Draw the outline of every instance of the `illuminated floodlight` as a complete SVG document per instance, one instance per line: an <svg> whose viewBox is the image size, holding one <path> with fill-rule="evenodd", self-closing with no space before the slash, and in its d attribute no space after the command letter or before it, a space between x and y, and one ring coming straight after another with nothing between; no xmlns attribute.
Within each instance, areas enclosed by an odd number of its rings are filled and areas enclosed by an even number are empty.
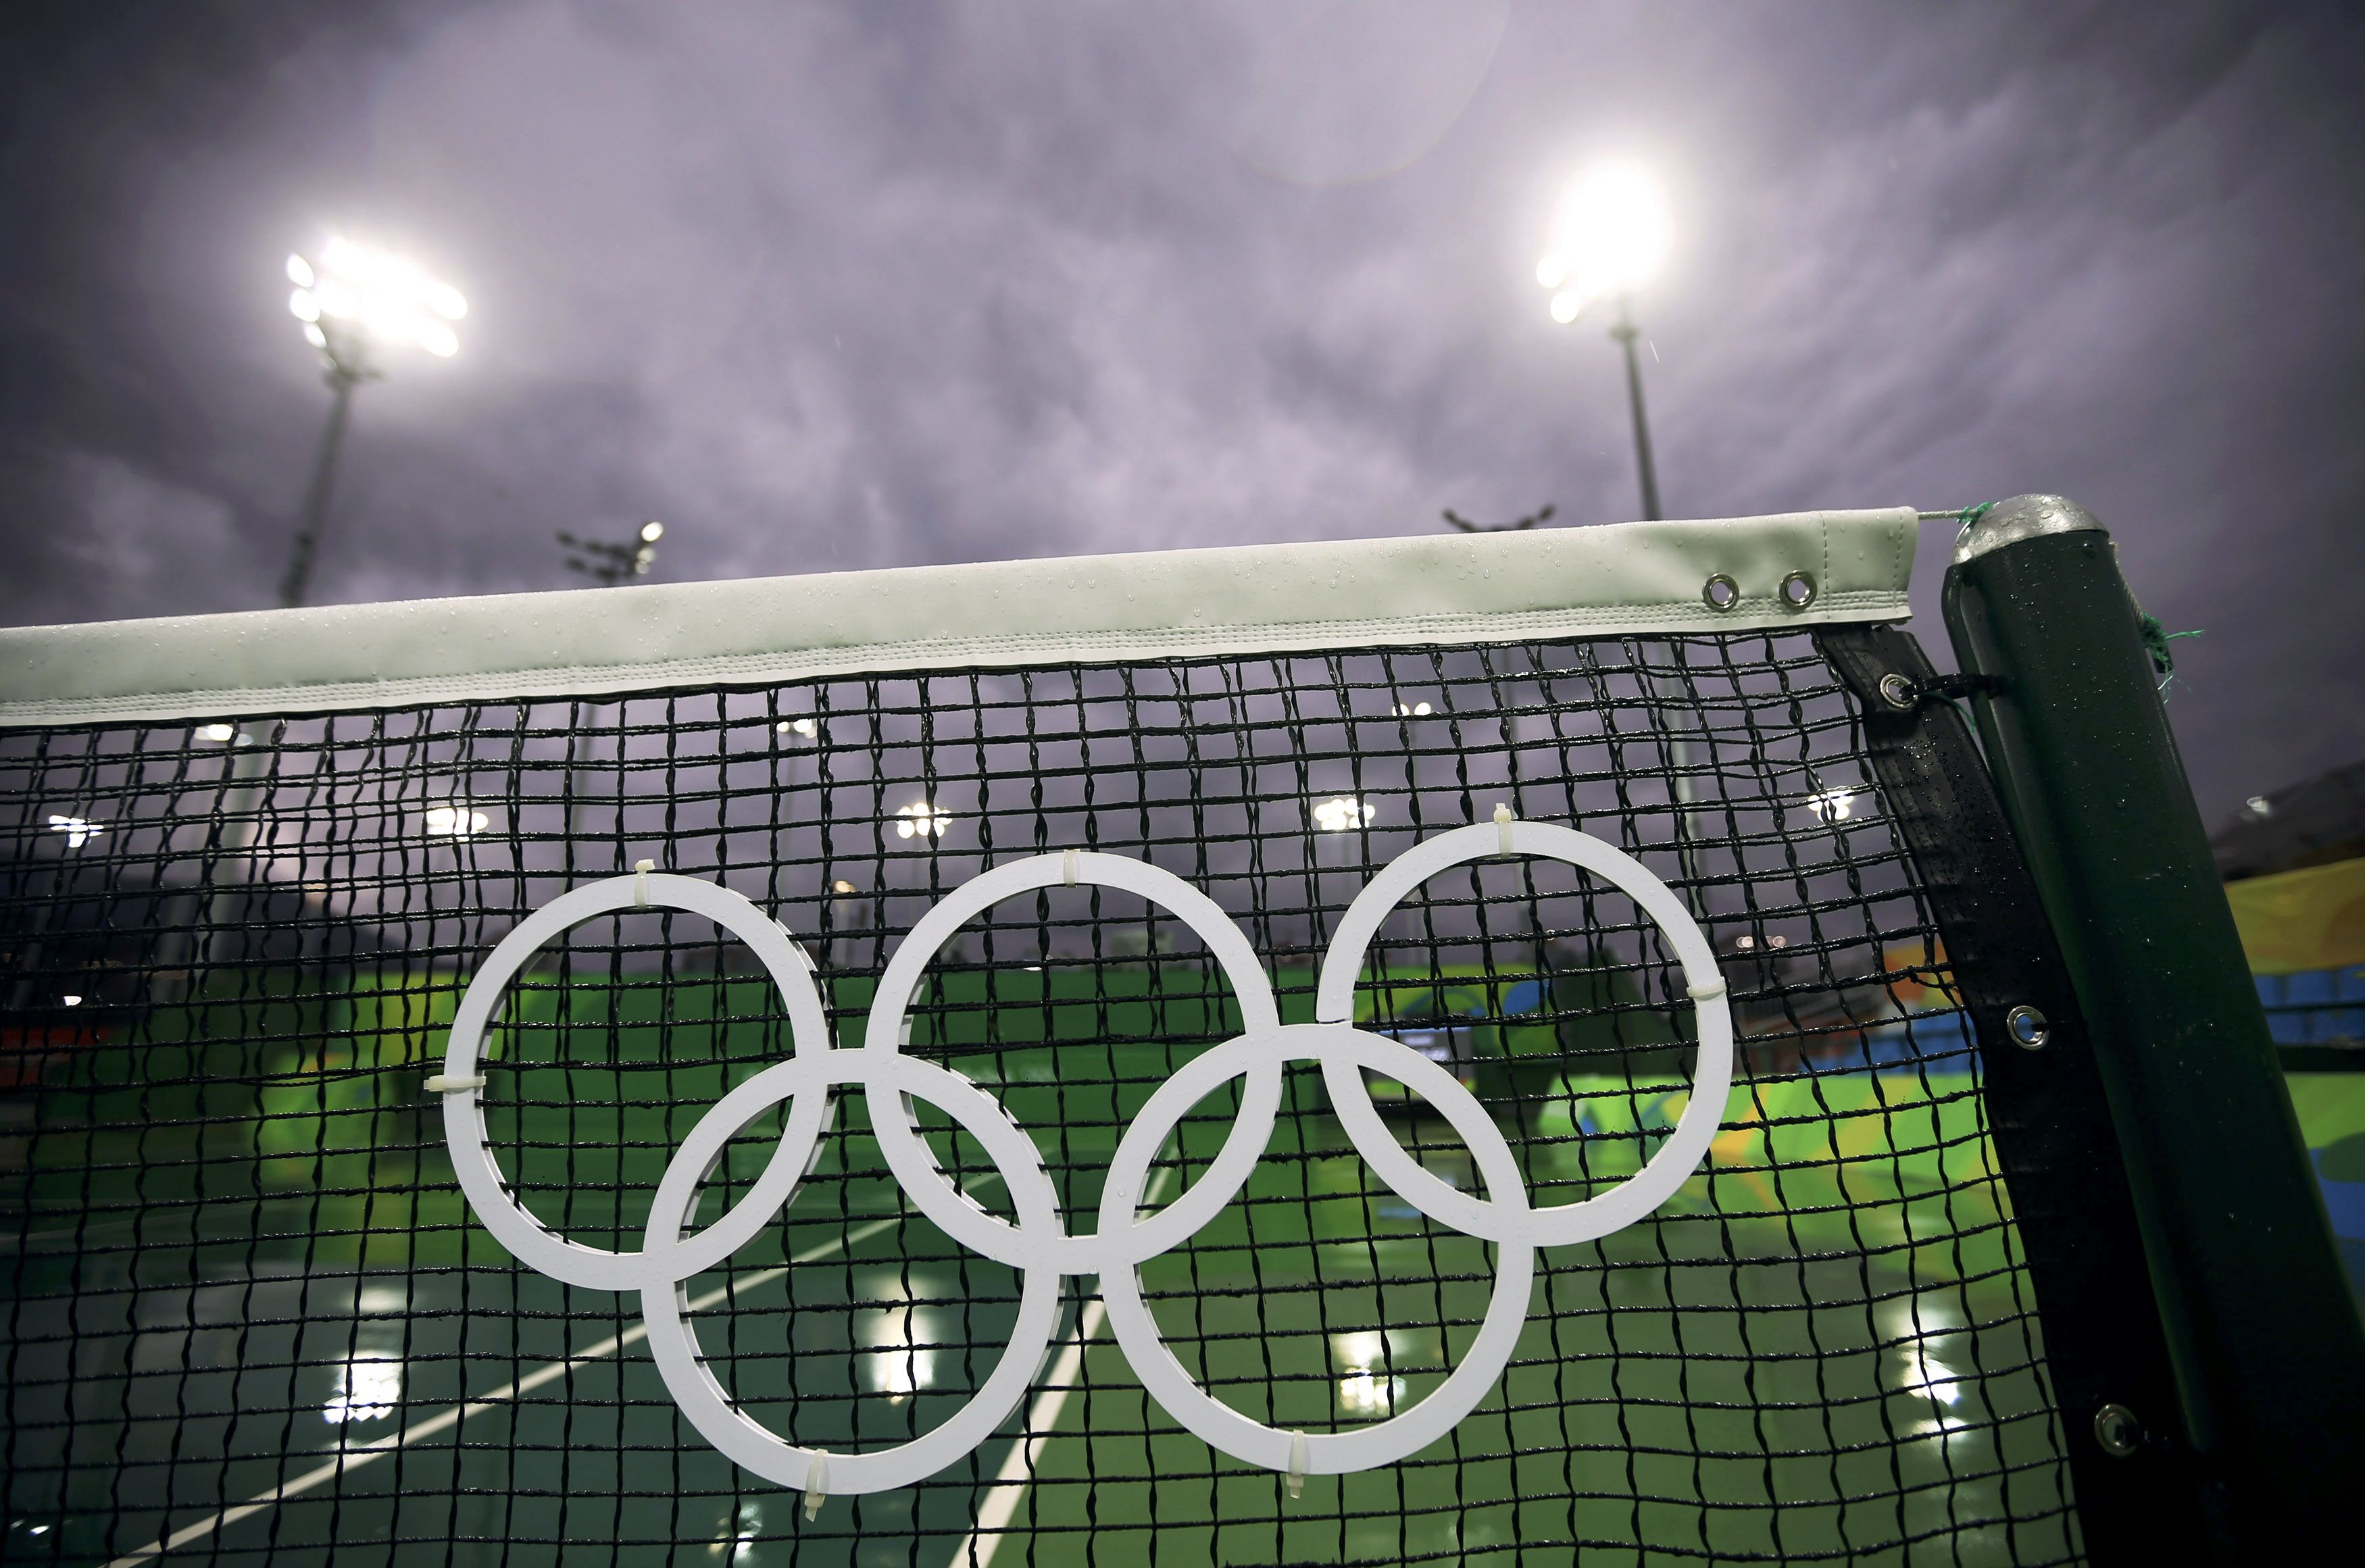
<svg viewBox="0 0 2365 1568"><path fill-rule="evenodd" d="M1352 797L1340 796L1319 801L1312 809L1312 816L1317 825L1323 831L1335 833L1350 831L1370 823L1376 817L1377 806Z"/></svg>
<svg viewBox="0 0 2365 1568"><path fill-rule="evenodd" d="M940 838L947 829L952 819L951 813L924 800L901 807L897 812L896 831L898 838L926 837L932 834Z"/></svg>
<svg viewBox="0 0 2365 1568"><path fill-rule="evenodd" d="M235 740L237 732L232 724L216 722L204 725L199 733L204 740L219 743L228 743Z"/></svg>
<svg viewBox="0 0 2365 1568"><path fill-rule="evenodd" d="M428 809L424 818L424 830L428 836L462 838L485 831L491 823L487 812L465 808L443 806Z"/></svg>
<svg viewBox="0 0 2365 1568"><path fill-rule="evenodd" d="M49 830L64 834L68 848L78 848L106 831L103 823L77 816L51 813L47 818Z"/></svg>
<svg viewBox="0 0 2365 1568"><path fill-rule="evenodd" d="M1395 706L1394 712L1396 717L1429 717L1433 711L1432 705L1425 700L1409 704L1399 703Z"/></svg>
<svg viewBox="0 0 2365 1568"><path fill-rule="evenodd" d="M81 1005L84 1000L84 995L73 993L64 993L61 998L62 1004L67 1007L75 1007Z"/></svg>
<svg viewBox="0 0 2365 1568"><path fill-rule="evenodd" d="M1855 792L1844 788L1835 788L1820 791L1808 797L1806 803L1808 810L1819 822L1834 823L1851 820L1855 813Z"/></svg>
<svg viewBox="0 0 2365 1568"><path fill-rule="evenodd" d="M286 271L297 286L289 300L289 311L307 325L306 338L319 348L327 348L326 334L319 326L322 319L360 323L374 336L388 342L412 343L439 357L451 357L460 345L449 323L465 318L468 304L460 292L406 260L331 237L315 261L299 254L289 255Z"/></svg>
<svg viewBox="0 0 2365 1568"><path fill-rule="evenodd" d="M1671 238L1670 214L1662 187L1646 170L1626 163L1602 163L1584 173L1565 193L1554 219L1548 253L1537 263L1538 285L1552 292L1552 315L1564 323L1574 320L1586 302L1597 297L1623 296L1649 283L1664 263Z"/></svg>
<svg viewBox="0 0 2365 1568"><path fill-rule="evenodd" d="M665 526L661 521L652 520L642 524L638 532L639 541L646 544L653 544L662 538L665 532Z"/></svg>
<svg viewBox="0 0 2365 1568"><path fill-rule="evenodd" d="M818 721L809 717L779 720L776 724L776 733L781 734L792 734L804 739L813 739L818 735Z"/></svg>

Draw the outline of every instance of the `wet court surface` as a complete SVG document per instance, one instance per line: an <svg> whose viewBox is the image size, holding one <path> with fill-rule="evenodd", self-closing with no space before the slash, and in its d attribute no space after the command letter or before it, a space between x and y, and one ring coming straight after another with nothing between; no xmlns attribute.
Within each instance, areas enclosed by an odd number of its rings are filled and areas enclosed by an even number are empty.
<svg viewBox="0 0 2365 1568"><path fill-rule="evenodd" d="M46 1135L8 1305L10 1555L103 1563L194 1528L181 1552L218 1562L1635 1562L1858 1551L1871 1561L2034 1562L2075 1554L2033 1316L1967 1072L1911 1069L1807 1075L1735 1090L1711 1160L1657 1218L1595 1243L1543 1251L1512 1368L1453 1433L1400 1467L1307 1480L1303 1496L1186 1434L1147 1398L1089 1299L1093 1281L1070 1281L1059 1340L1002 1434L925 1484L822 1506L738 1471L680 1417L649 1358L635 1299L561 1286L518 1266L466 1217L430 1108L335 1100L329 1083L198 1092L145 1126ZM1155 1317L1183 1364L1238 1410L1284 1428L1340 1429L1405 1410L1440 1383L1469 1341L1493 1286L1494 1248L1432 1224L1379 1184L1337 1131L1313 1073L1295 1073L1266 1160L1213 1225L1141 1271ZM902 1442L942 1421L992 1369L1016 1311L1015 1273L957 1248L899 1196L854 1098L792 1207L721 1271L689 1282L705 1356L743 1410L795 1442L845 1450ZM584 1107L633 1097L575 1071L492 1126L509 1139L535 1208L593 1245L631 1245L667 1149L617 1147ZM1071 1228L1088 1229L1115 1132L1178 1057L1146 1047L1058 1077L1034 1051L946 1058L990 1083L1044 1149ZM1506 1125L1539 1204L1607 1190L1681 1109L1680 1089L1571 1080L1543 1116ZM1470 1161L1440 1123L1397 1110L1389 1124L1434 1172L1467 1185ZM1194 1179L1227 1128L1228 1107L1210 1101L1167 1151L1179 1180ZM996 1180L963 1137L935 1139L970 1194L992 1210ZM727 1157L707 1219L765 1153L760 1125ZM717 1096L674 1067L675 1092L696 1113Z"/></svg>

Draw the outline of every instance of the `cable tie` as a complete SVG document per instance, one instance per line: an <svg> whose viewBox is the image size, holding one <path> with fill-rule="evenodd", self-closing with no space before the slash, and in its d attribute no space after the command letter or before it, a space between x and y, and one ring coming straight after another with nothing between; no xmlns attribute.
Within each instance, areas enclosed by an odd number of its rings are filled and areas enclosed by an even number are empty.
<svg viewBox="0 0 2365 1568"><path fill-rule="evenodd" d="M1498 832L1498 856L1505 857L1512 857L1515 853L1512 843L1511 827L1516 819L1510 806L1506 803L1497 803L1494 810L1493 818Z"/></svg>
<svg viewBox="0 0 2365 1568"><path fill-rule="evenodd" d="M1290 1496L1294 1498L1302 1496L1305 1484L1309 1447L1306 1436L1303 1431L1294 1431L1291 1435L1289 1466L1285 1479Z"/></svg>
<svg viewBox="0 0 2365 1568"><path fill-rule="evenodd" d="M649 890L649 875L655 868L655 860L644 858L634 864L635 891L635 907L644 910L651 907Z"/></svg>
<svg viewBox="0 0 2365 1568"><path fill-rule="evenodd" d="M1063 858L1065 886L1073 887L1078 883L1079 851L1071 848L1065 851Z"/></svg>
<svg viewBox="0 0 2365 1568"><path fill-rule="evenodd" d="M826 1499L827 1473L827 1454L817 1449L812 1451L804 1488L803 1515L808 1521L816 1518Z"/></svg>
<svg viewBox="0 0 2365 1568"><path fill-rule="evenodd" d="M488 1081L483 1075L451 1075L436 1074L426 1079L424 1087L429 1093L439 1093L472 1091L485 1087Z"/></svg>
<svg viewBox="0 0 2365 1568"><path fill-rule="evenodd" d="M1707 1002L1724 997L1728 990L1726 982L1721 978L1699 985L1687 985L1687 993L1690 999L1696 1002Z"/></svg>

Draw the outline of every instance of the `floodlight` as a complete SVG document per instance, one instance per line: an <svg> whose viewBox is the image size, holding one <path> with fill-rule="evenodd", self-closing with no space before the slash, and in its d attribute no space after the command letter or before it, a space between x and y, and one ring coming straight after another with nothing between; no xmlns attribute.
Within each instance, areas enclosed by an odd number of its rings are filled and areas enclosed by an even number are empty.
<svg viewBox="0 0 2365 1568"><path fill-rule="evenodd" d="M899 808L895 825L898 838L942 836L948 828L951 813L924 800Z"/></svg>
<svg viewBox="0 0 2365 1568"><path fill-rule="evenodd" d="M1313 820L1321 830L1333 833L1347 832L1370 823L1376 815L1376 806L1355 798L1340 796L1318 802L1312 808Z"/></svg>
<svg viewBox="0 0 2365 1568"><path fill-rule="evenodd" d="M300 287L289 305L292 312L308 323L322 318L360 320L377 337L388 342L412 342L441 358L457 353L458 339L446 323L465 318L468 303L456 288L432 277L409 261L353 244L339 236L325 244L317 268L302 255L290 255L286 272Z"/></svg>
<svg viewBox="0 0 2365 1568"><path fill-rule="evenodd" d="M1620 344L1625 358L1644 519L1656 521L1662 514L1642 397L1642 375L1634 346L1641 333L1633 319L1630 297L1657 274L1668 252L1671 226L1666 200L1656 180L1644 169L1627 163L1602 163L1584 173L1566 191L1554 216L1545 252L1535 269L1538 284L1552 292L1548 308L1553 320L1565 325L1577 319L1588 301L1607 297L1615 303L1615 316L1608 333Z"/></svg>
<svg viewBox="0 0 2365 1568"><path fill-rule="evenodd" d="M1648 172L1631 164L1610 163L1597 166L1580 176L1564 196L1553 225L1551 249L1536 269L1540 286L1555 291L1553 316L1564 322L1575 319L1574 306L1562 315L1564 295L1574 296L1577 304L1590 298L1628 294L1651 281L1664 263L1670 243L1670 218L1663 190Z"/></svg>
<svg viewBox="0 0 2365 1568"><path fill-rule="evenodd" d="M1808 797L1806 803L1808 810L1819 822L1833 823L1852 820L1855 815L1855 792L1845 788L1834 788L1819 791Z"/></svg>
<svg viewBox="0 0 2365 1568"><path fill-rule="evenodd" d="M107 830L105 823L80 816L52 813L48 816L49 830L64 835L68 848L79 848L93 838L102 835Z"/></svg>
<svg viewBox="0 0 2365 1568"><path fill-rule="evenodd" d="M306 342L322 356L334 398L287 567L280 583L280 602L294 607L305 599L353 390L380 374L366 351L369 337L388 343L413 344L437 358L456 354L460 341L448 324L465 316L468 304L460 293L408 261L331 236L314 260L297 252L287 255L283 271L296 287L287 303Z"/></svg>
<svg viewBox="0 0 2365 1568"><path fill-rule="evenodd" d="M665 533L665 525L659 521L652 520L644 523L639 530L639 539L645 543L656 543Z"/></svg>

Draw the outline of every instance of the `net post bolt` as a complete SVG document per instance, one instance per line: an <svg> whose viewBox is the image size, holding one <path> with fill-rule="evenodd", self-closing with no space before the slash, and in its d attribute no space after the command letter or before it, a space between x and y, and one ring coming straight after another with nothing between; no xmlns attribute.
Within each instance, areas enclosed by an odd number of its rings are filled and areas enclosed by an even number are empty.
<svg viewBox="0 0 2365 1568"><path fill-rule="evenodd" d="M1306 1435L1302 1431L1295 1431L1291 1434L1289 1466L1285 1475L1285 1483L1290 1497L1295 1498L1302 1496L1305 1485L1309 1450Z"/></svg>
<svg viewBox="0 0 2365 1568"><path fill-rule="evenodd" d="M2106 1454L2115 1458L2127 1458L2136 1453L2143 1445L2144 1433L2141 1422L2128 1407L2115 1403L2106 1403L2097 1410L2093 1419L2093 1433L2097 1443Z"/></svg>
<svg viewBox="0 0 2365 1568"><path fill-rule="evenodd" d="M635 862L633 869L635 885L634 894L636 907L644 910L651 907L648 879L655 867L654 860L645 858Z"/></svg>

